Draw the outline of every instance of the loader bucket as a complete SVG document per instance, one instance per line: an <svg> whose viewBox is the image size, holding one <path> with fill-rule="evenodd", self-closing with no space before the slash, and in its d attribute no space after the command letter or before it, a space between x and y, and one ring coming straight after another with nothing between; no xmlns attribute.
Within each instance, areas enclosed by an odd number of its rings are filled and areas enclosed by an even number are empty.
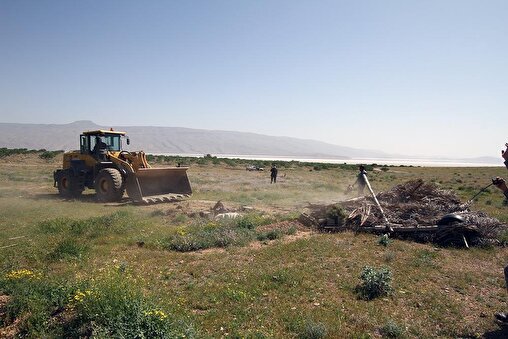
<svg viewBox="0 0 508 339"><path fill-rule="evenodd" d="M126 184L127 193L132 200L137 203L147 203L168 202L182 199L190 196L192 192L189 180L186 173L188 167L170 167L166 168L142 168L127 177L127 186Z"/></svg>

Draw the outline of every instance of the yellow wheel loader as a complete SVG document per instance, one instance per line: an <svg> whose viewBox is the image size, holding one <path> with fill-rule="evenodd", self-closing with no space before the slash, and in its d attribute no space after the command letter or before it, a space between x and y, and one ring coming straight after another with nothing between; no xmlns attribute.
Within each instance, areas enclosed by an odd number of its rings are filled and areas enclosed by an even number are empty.
<svg viewBox="0 0 508 339"><path fill-rule="evenodd" d="M63 168L54 171L54 186L58 188L59 193L62 197L69 198L79 197L85 188L95 189L97 200L101 202L111 202L120 201L126 191L130 199L137 203L153 203L180 200L191 195L192 191L186 171L188 167L175 167L153 168L147 162L144 151L132 152L122 150L122 140L126 138L126 143L130 144L125 132L110 130L100 130L83 132L80 136L80 151L66 152L63 157Z"/></svg>

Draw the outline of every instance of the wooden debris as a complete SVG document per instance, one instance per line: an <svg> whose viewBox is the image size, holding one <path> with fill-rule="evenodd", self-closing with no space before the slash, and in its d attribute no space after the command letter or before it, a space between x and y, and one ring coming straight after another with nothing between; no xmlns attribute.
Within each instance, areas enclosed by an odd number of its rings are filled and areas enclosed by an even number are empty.
<svg viewBox="0 0 508 339"><path fill-rule="evenodd" d="M308 227L313 228L317 227L319 224L319 222L313 217L305 213L302 213L299 218L298 220L304 225Z"/></svg>
<svg viewBox="0 0 508 339"><path fill-rule="evenodd" d="M508 225L488 216L484 212L471 211L468 206L463 205L456 195L450 191L443 190L433 183L427 183L420 179L407 182L396 186L386 192L378 193L377 198L386 216L385 219L377 208L372 209L373 199L369 197L355 198L340 203L340 207L344 210L346 217L343 224L335 223L326 214L328 209L336 205L326 206L312 205L308 218L314 220L313 225L317 223L319 228L325 231L336 231L351 230L365 232L383 233L387 230L386 218L390 226L393 230L392 237L410 238L419 241L431 241L443 245L447 245L467 247L485 244L495 244L499 243L497 239L501 233L508 230ZM447 225L437 225L441 218L450 212L461 216L464 221L452 223Z"/></svg>

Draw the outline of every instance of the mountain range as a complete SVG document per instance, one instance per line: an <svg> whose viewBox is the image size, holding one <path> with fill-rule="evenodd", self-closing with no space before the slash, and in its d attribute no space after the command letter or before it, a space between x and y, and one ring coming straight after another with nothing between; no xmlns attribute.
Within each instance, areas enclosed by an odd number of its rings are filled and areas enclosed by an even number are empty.
<svg viewBox="0 0 508 339"><path fill-rule="evenodd" d="M259 155L322 158L337 158L341 159L391 157L387 154L380 151L360 149L335 145L319 141L285 137L272 136L243 132L196 129L176 127L128 126L101 126L89 121L77 121L69 124L34 124L0 123L0 147L57 150L68 150L79 149L79 135L84 131L101 129L125 131L130 139L131 143L129 148L133 150L143 150L148 153L157 154L212 154L247 155L254 156Z"/></svg>
<svg viewBox="0 0 508 339"><path fill-rule="evenodd" d="M82 120L67 124L40 124L0 123L0 147L57 150L72 150L79 149L79 135L84 131L103 129L113 129L127 132L132 144L125 149L132 150L141 150L151 154L194 154L261 156L303 158L358 159L373 158L377 159L412 158L411 156L395 155L376 150L362 149L332 144L314 140L277 136L271 136L253 133L229 131L196 129L177 127L134 126L100 126L91 121ZM497 163L498 159L490 157L482 157L473 159L455 159L469 162L488 163Z"/></svg>

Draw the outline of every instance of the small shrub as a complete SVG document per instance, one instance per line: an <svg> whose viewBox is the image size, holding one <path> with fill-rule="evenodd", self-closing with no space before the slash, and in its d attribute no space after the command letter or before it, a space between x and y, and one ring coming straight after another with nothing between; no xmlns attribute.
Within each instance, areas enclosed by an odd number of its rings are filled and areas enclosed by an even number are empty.
<svg viewBox="0 0 508 339"><path fill-rule="evenodd" d="M275 229L273 230L272 230L267 233L267 237L269 240L273 240L278 239L282 237L282 232L280 230L276 229Z"/></svg>
<svg viewBox="0 0 508 339"><path fill-rule="evenodd" d="M271 240L275 240L281 238L283 234L282 233L280 230L276 229L261 233L257 235L257 239L260 241Z"/></svg>
<svg viewBox="0 0 508 339"><path fill-rule="evenodd" d="M388 234L384 234L380 236L378 240L378 244L383 246L386 247L391 243L391 239L390 239Z"/></svg>
<svg viewBox="0 0 508 339"><path fill-rule="evenodd" d="M294 235L298 232L297 231L296 227L292 226L286 231L287 236L288 235Z"/></svg>
<svg viewBox="0 0 508 339"><path fill-rule="evenodd" d="M384 267L379 269L376 269L372 267L366 266L362 270L360 277L362 282L355 288L359 296L359 297L365 300L371 300L378 297L388 295L392 290L391 284L392 280L392 274L389 269Z"/></svg>
<svg viewBox="0 0 508 339"><path fill-rule="evenodd" d="M388 338L402 338L404 334L404 329L399 325L390 319L382 328L381 331L382 336Z"/></svg>
<svg viewBox="0 0 508 339"><path fill-rule="evenodd" d="M42 159L49 160L54 158L58 155L62 153L64 151L44 151L38 156Z"/></svg>
<svg viewBox="0 0 508 339"><path fill-rule="evenodd" d="M306 322L301 332L298 336L298 338L303 339L318 339L325 338L327 334L327 330L325 325L324 324L311 321L307 321L309 322Z"/></svg>
<svg viewBox="0 0 508 339"><path fill-rule="evenodd" d="M164 240L163 241L163 245L166 249L171 250L182 252L186 252L195 251L212 247L212 242L206 236L199 234L191 234L187 235L175 234Z"/></svg>
<svg viewBox="0 0 508 339"><path fill-rule="evenodd" d="M330 207L326 212L326 217L332 219L336 219L337 223L337 225L343 225L347 217L347 214L341 206L337 204Z"/></svg>
<svg viewBox="0 0 508 339"><path fill-rule="evenodd" d="M261 215L256 213L252 213L244 216L238 219L236 219L236 226L242 228L253 229L259 226L261 226L269 224L274 221L272 219Z"/></svg>
<svg viewBox="0 0 508 339"><path fill-rule="evenodd" d="M178 229L176 233L170 236L162 241L163 247L170 250L174 250L182 252L186 252L193 251L215 247L226 247L232 245L241 245L251 241L254 237L254 231L247 228L242 228L230 223L227 219L221 223L211 222L203 226L198 224L192 225L183 229Z"/></svg>
<svg viewBox="0 0 508 339"><path fill-rule="evenodd" d="M256 237L257 240L263 242L267 240L267 238L266 233L258 233Z"/></svg>
<svg viewBox="0 0 508 339"><path fill-rule="evenodd" d="M250 229L254 229L256 225L254 223L252 219L245 217L243 217L238 220L237 225L238 227L243 228Z"/></svg>
<svg viewBox="0 0 508 339"><path fill-rule="evenodd" d="M77 240L73 238L71 239L64 239L63 241L59 242L55 249L51 252L48 256L50 260L75 259L79 259L83 257L86 253L88 251L88 247L81 241Z"/></svg>
<svg viewBox="0 0 508 339"><path fill-rule="evenodd" d="M416 256L413 261L413 265L417 267L435 267L434 259L438 258L437 257L437 253L426 249L417 252Z"/></svg>

